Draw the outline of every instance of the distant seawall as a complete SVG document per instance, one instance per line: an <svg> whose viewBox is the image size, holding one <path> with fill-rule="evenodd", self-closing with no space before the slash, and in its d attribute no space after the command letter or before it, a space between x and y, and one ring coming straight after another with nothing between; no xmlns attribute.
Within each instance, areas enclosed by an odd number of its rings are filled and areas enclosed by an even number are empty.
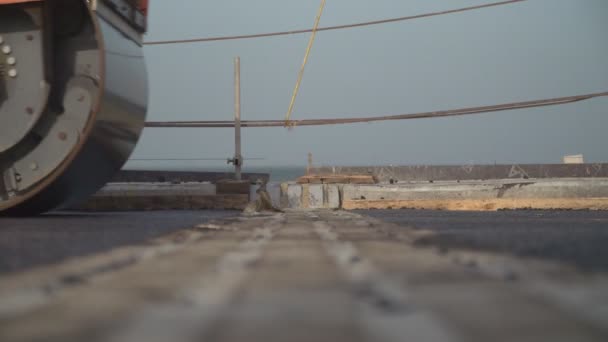
<svg viewBox="0 0 608 342"><path fill-rule="evenodd" d="M305 184L286 183L282 185L281 202L283 206L293 208L364 209L402 209L477 210L525 209L549 209L608 210L608 164L527 164L505 165L474 165L445 165L349 167L319 167L310 169L310 175L317 175L322 181L324 176L331 181ZM339 176L345 179L350 175L371 175L377 184L333 184L331 175Z"/></svg>
<svg viewBox="0 0 608 342"><path fill-rule="evenodd" d="M406 166L337 167L319 167L311 169L311 174L367 174L372 175L380 182L386 183L393 182L444 181L487 180L496 179L532 179L555 178L608 178L608 163L599 163L597 164L515 164L493 165L428 165Z"/></svg>

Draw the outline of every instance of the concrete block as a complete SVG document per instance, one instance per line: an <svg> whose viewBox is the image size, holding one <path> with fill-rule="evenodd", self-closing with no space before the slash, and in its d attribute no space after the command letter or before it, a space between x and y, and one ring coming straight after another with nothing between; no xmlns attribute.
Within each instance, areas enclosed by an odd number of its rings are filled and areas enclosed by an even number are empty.
<svg viewBox="0 0 608 342"><path fill-rule="evenodd" d="M499 180L479 181L423 182L391 185L387 184L368 185L350 184L339 185L333 184L288 184L283 192L283 208L286 202L288 208L334 209L339 208L346 201L432 201L516 199L579 198L608 198L608 179L602 178L592 179L561 179Z"/></svg>
<svg viewBox="0 0 608 342"><path fill-rule="evenodd" d="M279 208L289 208L289 197L288 195L289 183L284 183L280 184L280 197Z"/></svg>
<svg viewBox="0 0 608 342"><path fill-rule="evenodd" d="M503 187L504 184L494 181L489 182L465 183L448 182L436 183L419 183L403 185L375 185L371 186L361 185L344 185L344 200L426 200L449 199L488 199L501 197L504 192Z"/></svg>
<svg viewBox="0 0 608 342"><path fill-rule="evenodd" d="M302 205L302 186L295 184L289 184L287 190L288 209L289 208L300 208Z"/></svg>
<svg viewBox="0 0 608 342"><path fill-rule="evenodd" d="M608 197L608 179L604 178L588 178L586 179L561 179L536 181L536 183L527 185L518 185L504 184L500 189L500 198L597 198Z"/></svg>
<svg viewBox="0 0 608 342"><path fill-rule="evenodd" d="M282 183L280 191L280 205L284 208L301 208L320 209L324 208L331 209L339 209L341 204L340 186L328 184L304 184Z"/></svg>
<svg viewBox="0 0 608 342"><path fill-rule="evenodd" d="M326 208L331 209L339 209L341 205L340 196L340 187L337 185L326 185L325 200L325 204Z"/></svg>
<svg viewBox="0 0 608 342"><path fill-rule="evenodd" d="M278 208L282 207L281 206L280 198L281 196L281 191L280 184L274 183L269 183L267 186L267 190L272 200L273 205Z"/></svg>
<svg viewBox="0 0 608 342"><path fill-rule="evenodd" d="M312 184L308 186L308 198L303 200L307 200L308 206L306 207L313 209L317 209L324 208L324 185Z"/></svg>

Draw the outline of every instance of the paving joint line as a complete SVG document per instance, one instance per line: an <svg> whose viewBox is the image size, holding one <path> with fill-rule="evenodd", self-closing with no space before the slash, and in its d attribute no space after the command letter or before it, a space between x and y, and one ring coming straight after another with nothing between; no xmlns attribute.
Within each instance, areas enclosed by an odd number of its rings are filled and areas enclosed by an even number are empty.
<svg viewBox="0 0 608 342"><path fill-rule="evenodd" d="M183 340L195 339L205 335L205 330L209 329L221 316L224 309L242 286L252 271L252 267L262 258L265 249L283 226L285 219L285 215L279 214L269 218L272 220L260 228L256 228L248 239L242 242L234 249L221 256L211 271L196 277L192 282L193 284L179 291L175 302L157 305L151 305L131 320L128 325L111 336L109 340L113 342L144 341L152 342L157 341L162 342L178 338L175 336L181 336Z"/></svg>
<svg viewBox="0 0 608 342"><path fill-rule="evenodd" d="M413 340L434 342L439 341L460 341L453 332L448 330L436 317L414 304L410 294L402 286L391 279L375 267L372 261L364 257L358 250L352 242L341 241L339 235L333 226L314 213L309 213L308 217L313 220L312 224L315 231L322 241L325 251L335 263L340 271L347 279L353 292L352 294L360 309L362 323L374 340L393 341Z"/></svg>

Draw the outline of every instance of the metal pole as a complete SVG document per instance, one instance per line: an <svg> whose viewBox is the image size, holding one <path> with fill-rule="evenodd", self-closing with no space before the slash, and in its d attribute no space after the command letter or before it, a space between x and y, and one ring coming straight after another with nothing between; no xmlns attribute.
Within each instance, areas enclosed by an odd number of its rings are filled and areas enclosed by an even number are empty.
<svg viewBox="0 0 608 342"><path fill-rule="evenodd" d="M235 154L234 158L235 172L235 179L239 181L242 180L242 173L241 175L243 160L242 156L241 143L241 95L240 72L240 57L236 57L234 61L235 75Z"/></svg>

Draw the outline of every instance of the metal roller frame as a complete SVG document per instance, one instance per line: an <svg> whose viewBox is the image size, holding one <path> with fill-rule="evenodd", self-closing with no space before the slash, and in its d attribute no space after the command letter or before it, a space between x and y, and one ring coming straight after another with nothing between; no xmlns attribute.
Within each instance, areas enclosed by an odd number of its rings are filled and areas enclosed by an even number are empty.
<svg viewBox="0 0 608 342"><path fill-rule="evenodd" d="M47 0L0 6L0 140L0 215L32 215L68 206L83 200L104 185L123 165L136 145L144 125L147 107L147 78L141 43L141 35L145 29L145 17L128 0Z"/></svg>

